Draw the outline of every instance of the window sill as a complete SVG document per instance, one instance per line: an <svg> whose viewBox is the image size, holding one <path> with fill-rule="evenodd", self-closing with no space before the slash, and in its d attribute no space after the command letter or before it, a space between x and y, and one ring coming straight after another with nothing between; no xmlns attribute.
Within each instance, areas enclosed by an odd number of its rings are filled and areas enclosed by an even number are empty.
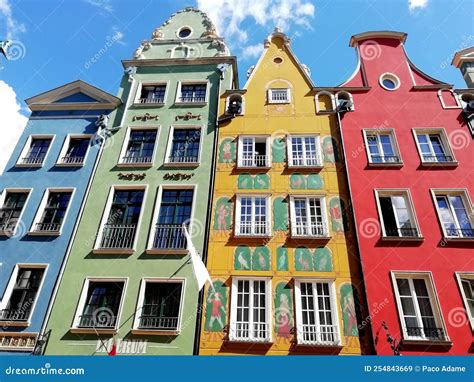
<svg viewBox="0 0 474 382"><path fill-rule="evenodd" d="M188 250L186 249L163 249L149 248L151 249L146 249L145 253L147 254L154 255L162 255L160 254L167 255L184 255L188 254Z"/></svg>
<svg viewBox="0 0 474 382"><path fill-rule="evenodd" d="M236 168L239 170L270 170L272 167L271 163L270 165L264 166L241 166L237 165Z"/></svg>
<svg viewBox="0 0 474 382"><path fill-rule="evenodd" d="M297 345L303 347L316 347L335 348L341 348L343 347L341 343L340 342L330 343L310 342L298 342L297 340Z"/></svg>
<svg viewBox="0 0 474 382"><path fill-rule="evenodd" d="M28 234L26 235L33 236L60 236L62 232L58 231L30 231L26 233Z"/></svg>
<svg viewBox="0 0 474 382"><path fill-rule="evenodd" d="M132 107L163 107L165 104L165 102L158 102L154 103L133 103Z"/></svg>
<svg viewBox="0 0 474 382"><path fill-rule="evenodd" d="M119 168L149 168L153 167L153 162L140 162L138 163L117 163L116 167Z"/></svg>
<svg viewBox="0 0 474 382"><path fill-rule="evenodd" d="M411 241L415 242L420 241L424 241L424 237L422 236L411 237L407 236L383 236L381 237L382 241Z"/></svg>
<svg viewBox="0 0 474 382"><path fill-rule="evenodd" d="M209 103L205 101L206 102L175 102L175 105L178 106L205 106Z"/></svg>
<svg viewBox="0 0 474 382"><path fill-rule="evenodd" d="M30 326L30 322L28 321L23 321L5 320L7 321L4 320L0 321L0 327L28 327ZM8 332L4 332L5 334Z"/></svg>
<svg viewBox="0 0 474 382"><path fill-rule="evenodd" d="M43 164L24 164L18 163L13 167L24 168L39 168L43 167Z"/></svg>
<svg viewBox="0 0 474 382"><path fill-rule="evenodd" d="M165 167L179 167L177 168L183 167L187 167L194 168L199 166L200 164L200 162L167 162L163 163L164 168Z"/></svg>
<svg viewBox="0 0 474 382"><path fill-rule="evenodd" d="M321 164L313 165L296 165L288 164L288 168L291 169L322 169L325 167Z"/></svg>
<svg viewBox="0 0 474 382"><path fill-rule="evenodd" d="M452 242L472 242L474 241L474 237L448 237L444 236L443 239L443 241Z"/></svg>
<svg viewBox="0 0 474 382"><path fill-rule="evenodd" d="M315 235L301 235L291 234L291 238L295 239L299 239L318 240L330 240L331 238L331 236L327 235L323 236Z"/></svg>
<svg viewBox="0 0 474 382"><path fill-rule="evenodd" d="M268 101L268 104L271 105L283 105L281 104L285 105L290 104L292 103L288 100L289 101Z"/></svg>
<svg viewBox="0 0 474 382"><path fill-rule="evenodd" d="M387 162L378 163L372 162L370 162L368 163L369 167L391 167L400 168L404 166L404 163L402 162L393 163Z"/></svg>
<svg viewBox="0 0 474 382"><path fill-rule="evenodd" d="M15 237L17 233L16 230L16 229L10 231L0 230L0 236L13 237Z"/></svg>
<svg viewBox="0 0 474 382"><path fill-rule="evenodd" d="M229 337L229 342L235 343L252 344L256 344L269 345L273 344L273 340L271 339L255 339L239 338L235 338Z"/></svg>
<svg viewBox="0 0 474 382"><path fill-rule="evenodd" d="M177 336L181 333L180 332L179 330L163 330L143 329L133 329L132 328L131 333L137 335L147 335L168 336Z"/></svg>
<svg viewBox="0 0 474 382"><path fill-rule="evenodd" d="M56 162L55 167L82 167L84 166L84 162L80 162L82 163L57 163Z"/></svg>
<svg viewBox="0 0 474 382"><path fill-rule="evenodd" d="M402 341L402 345L419 345L440 346L446 346L451 347L453 344L453 342L449 340L439 340L419 339L403 339Z"/></svg>
<svg viewBox="0 0 474 382"><path fill-rule="evenodd" d="M244 239L247 238L254 238L261 239L268 238L272 236L271 233L268 233L264 234L235 234L234 237L239 239L240 238Z"/></svg>
<svg viewBox="0 0 474 382"><path fill-rule="evenodd" d="M101 328L79 328L75 327L68 330L72 333L79 334L97 334L95 333L102 334L114 334L118 331L117 330L116 328L105 329Z"/></svg>
<svg viewBox="0 0 474 382"><path fill-rule="evenodd" d="M423 161L419 164L423 167L457 167L459 163L457 161L436 162L425 162Z"/></svg>
<svg viewBox="0 0 474 382"><path fill-rule="evenodd" d="M113 249L107 248L108 249L96 248L98 249L93 249L92 252L94 254L103 254L118 255L122 254L127 255L132 255L135 251L135 249L131 248L124 248L126 249L118 248Z"/></svg>

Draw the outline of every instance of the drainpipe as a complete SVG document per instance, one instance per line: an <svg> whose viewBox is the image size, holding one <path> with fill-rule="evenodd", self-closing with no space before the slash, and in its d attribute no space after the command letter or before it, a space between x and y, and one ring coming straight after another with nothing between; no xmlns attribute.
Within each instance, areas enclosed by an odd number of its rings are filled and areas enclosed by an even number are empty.
<svg viewBox="0 0 474 382"><path fill-rule="evenodd" d="M341 113L345 113L338 109L336 113L337 117L337 121L341 138L342 154L344 162L345 171L344 171L346 182L348 186L349 197L351 205L352 215L352 223L354 227L355 241L358 253L361 270L361 281L363 289L365 293L365 301L367 309L369 309L367 298L367 290L365 284L363 264L361 260L361 253L359 240L355 213L353 208L353 204L351 184L349 180L349 169L347 164L347 160L346 151L344 143L342 123ZM371 337L374 354L376 354L375 349L375 344L371 326L369 326L369 331L368 335ZM366 312L370 315L369 311Z"/></svg>

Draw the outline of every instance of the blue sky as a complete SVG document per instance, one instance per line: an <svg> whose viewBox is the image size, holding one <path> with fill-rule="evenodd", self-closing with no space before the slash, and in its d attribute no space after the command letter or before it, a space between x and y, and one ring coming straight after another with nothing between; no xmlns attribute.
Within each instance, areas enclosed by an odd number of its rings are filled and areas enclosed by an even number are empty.
<svg viewBox="0 0 474 382"><path fill-rule="evenodd" d="M320 86L337 85L349 77L356 65L355 51L347 45L351 35L370 30L395 30L409 33L405 49L415 64L430 75L459 87L465 86L459 71L449 64L455 51L474 45L474 0L188 0L0 0L0 40L7 38L14 40L16 45L16 60L6 62L0 58L0 111L13 131L19 130L26 120L20 115L27 113L23 103L24 99L76 79L82 79L116 95L122 73L121 60L130 58L142 40L150 37L152 31L174 12L187 6L198 6L213 18L221 34L225 36L233 54L238 56L240 82L243 87L248 68L256 62L264 40L277 24L292 38L293 50L302 62L310 67L313 81ZM87 65L90 59L104 48L98 62ZM19 102L22 109L15 105ZM9 128L3 123L2 128Z"/></svg>

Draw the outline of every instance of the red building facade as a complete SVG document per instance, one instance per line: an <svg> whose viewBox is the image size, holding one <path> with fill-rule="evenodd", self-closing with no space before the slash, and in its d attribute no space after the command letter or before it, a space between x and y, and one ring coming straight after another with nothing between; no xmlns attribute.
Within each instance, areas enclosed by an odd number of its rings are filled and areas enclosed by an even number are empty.
<svg viewBox="0 0 474 382"><path fill-rule="evenodd" d="M352 198L352 210L354 214L370 315L359 326L371 325L377 354L392 354L393 350L387 340L387 332L399 344L401 354L411 355L418 354L468 354L473 352L474 308L474 232L472 198L474 194L473 175L474 143L463 116L463 101L453 90L451 85L436 80L420 71L408 58L404 48L406 34L395 32L368 32L351 37L350 46L355 47L359 60L358 66L351 78L338 88L350 92L352 107L339 103L339 115Z"/></svg>

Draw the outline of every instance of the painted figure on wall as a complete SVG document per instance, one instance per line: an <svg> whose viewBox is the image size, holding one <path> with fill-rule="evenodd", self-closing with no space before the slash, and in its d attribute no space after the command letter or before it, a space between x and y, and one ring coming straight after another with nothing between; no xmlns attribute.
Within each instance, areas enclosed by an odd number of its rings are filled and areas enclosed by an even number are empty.
<svg viewBox="0 0 474 382"><path fill-rule="evenodd" d="M291 298L292 294L290 289L287 283L282 282L276 286L275 295L275 330L277 335L281 337L287 338L291 337L292 321L292 306L293 306Z"/></svg>
<svg viewBox="0 0 474 382"><path fill-rule="evenodd" d="M322 189L324 186L324 182L322 177L318 174L309 174L307 177L307 183L306 181L307 187L307 189Z"/></svg>
<svg viewBox="0 0 474 382"><path fill-rule="evenodd" d="M274 229L274 230L279 231L284 231L288 229L288 204L283 197L277 197L274 199L273 206Z"/></svg>
<svg viewBox="0 0 474 382"><path fill-rule="evenodd" d="M237 188L240 189L252 189L253 185L253 180L251 175L249 174L243 173L245 174L240 174L237 181Z"/></svg>
<svg viewBox="0 0 474 382"><path fill-rule="evenodd" d="M313 260L312 255L309 249L305 247L299 247L295 249L295 270L298 271L311 271L312 269L312 264Z"/></svg>
<svg viewBox="0 0 474 382"><path fill-rule="evenodd" d="M266 174L257 174L254 178L254 189L268 189L270 184L270 179L268 175Z"/></svg>
<svg viewBox="0 0 474 382"><path fill-rule="evenodd" d="M347 337L357 337L358 335L357 319L356 304L355 304L353 288L351 284L345 284L340 287L340 297L344 330L344 335Z"/></svg>
<svg viewBox="0 0 474 382"><path fill-rule="evenodd" d="M339 161L336 141L330 136L326 136L325 138L324 136L322 143L324 162L333 163L334 163Z"/></svg>
<svg viewBox="0 0 474 382"><path fill-rule="evenodd" d="M227 297L226 288L222 281L213 281L213 283L215 290L211 288L208 289L208 296L206 302L207 303L206 310L206 319L205 330L209 332L219 332L223 330L226 322L226 311Z"/></svg>
<svg viewBox="0 0 474 382"><path fill-rule="evenodd" d="M232 203L228 197L221 197L216 203L215 216L214 229L220 231L225 231L231 229L231 219Z"/></svg>
<svg viewBox="0 0 474 382"><path fill-rule="evenodd" d="M333 269L332 254L330 249L325 247L321 247L323 248L318 248L315 250L314 261L314 267L316 271L321 272L329 272L333 271Z"/></svg>
<svg viewBox="0 0 474 382"><path fill-rule="evenodd" d="M256 247L253 253L252 260L252 269L257 271L270 270L270 251L268 247L261 246L257 247Z"/></svg>
<svg viewBox="0 0 474 382"><path fill-rule="evenodd" d="M219 155L219 163L228 163L235 162L236 152L236 146L234 141L232 138L228 138L223 140L220 146Z"/></svg>
<svg viewBox="0 0 474 382"><path fill-rule="evenodd" d="M288 271L288 249L284 247L278 247L276 251L277 253L277 270L280 271Z"/></svg>
<svg viewBox="0 0 474 382"><path fill-rule="evenodd" d="M306 179L304 175L294 173L296 174L291 175L290 180L290 188L295 189L305 189L306 187Z"/></svg>
<svg viewBox="0 0 474 382"><path fill-rule="evenodd" d="M249 247L245 246L239 246L235 249L234 258L234 269L237 270L250 270L251 268L251 251Z"/></svg>
<svg viewBox="0 0 474 382"><path fill-rule="evenodd" d="M341 207L342 202L339 197L334 197L330 199L329 205L330 217L331 215L332 230L336 232L342 232L345 230L345 226L343 218L342 205Z"/></svg>

